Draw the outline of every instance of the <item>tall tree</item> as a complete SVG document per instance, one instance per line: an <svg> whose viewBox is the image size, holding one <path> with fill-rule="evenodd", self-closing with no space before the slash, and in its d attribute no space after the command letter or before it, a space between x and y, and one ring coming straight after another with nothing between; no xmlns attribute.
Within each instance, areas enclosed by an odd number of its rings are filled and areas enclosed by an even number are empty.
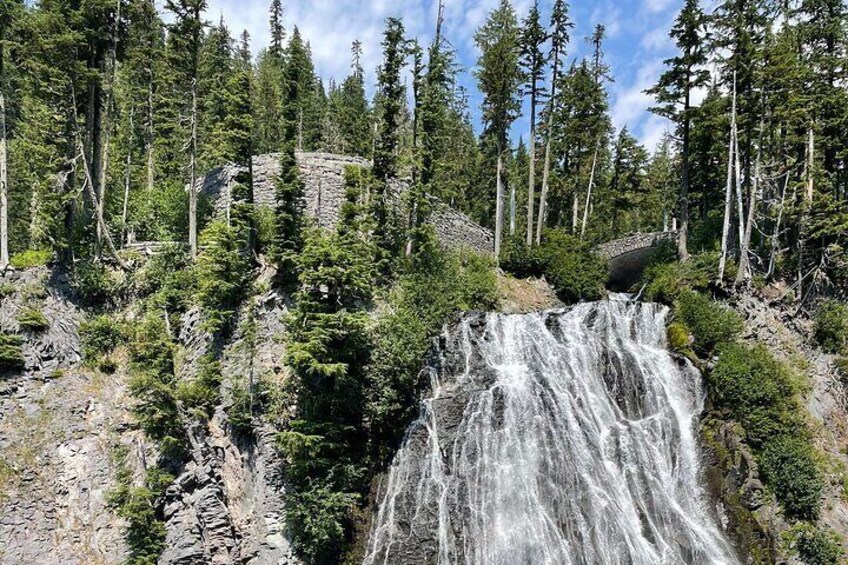
<svg viewBox="0 0 848 565"><path fill-rule="evenodd" d="M483 133L496 154L496 180L495 254L499 256L503 218L503 154L509 147L508 137L510 128L520 111L520 103L519 92L522 80L522 75L519 63L520 54L518 22L514 9L508 0L501 0L499 6L489 14L487 21L475 34L475 42L481 52L475 73L480 89L484 96L482 104L482 117L485 129Z"/></svg>
<svg viewBox="0 0 848 565"><path fill-rule="evenodd" d="M9 38L12 24L12 19L20 5L19 1L3 0L0 4L0 269L5 269L9 262L9 212L8 207L9 199L7 133L6 118L6 98L5 94L7 90L6 59L6 42Z"/></svg>
<svg viewBox="0 0 848 565"><path fill-rule="evenodd" d="M285 29L283 23L283 9L281 0L272 0L269 12L269 16L271 40L269 51L272 56L282 58L283 54L285 37Z"/></svg>
<svg viewBox="0 0 848 565"><path fill-rule="evenodd" d="M197 216L198 194L197 180L198 154L198 80L199 60L205 23L201 17L207 6L206 0L166 0L165 7L174 14L174 21L170 27L173 59L172 64L183 81L188 86L189 104L189 136L185 146L188 152L189 186L189 242L192 258L196 258L198 247L198 220Z"/></svg>
<svg viewBox="0 0 848 565"><path fill-rule="evenodd" d="M379 132L374 159L374 173L381 182L398 175L398 153L400 128L405 101L405 89L401 79L401 72L404 66L406 38L402 20L388 17L382 45L383 49L383 61L378 70L377 94L379 103Z"/></svg>
<svg viewBox="0 0 848 565"><path fill-rule="evenodd" d="M677 18L670 34L675 41L679 51L678 55L665 61L668 68L660 77L656 86L647 91L656 97L658 105L650 110L673 121L676 125L681 145L681 176L678 211L679 221L678 253L682 261L689 261L688 246L689 221L690 151L691 128L694 111L692 107L692 94L695 89L705 86L709 79L709 72L704 67L707 61L707 54L705 49L707 18L699 6L699 0L686 0L683 8Z"/></svg>
<svg viewBox="0 0 848 565"><path fill-rule="evenodd" d="M543 98L547 94L544 84L544 79L547 57L543 49L548 34L541 24L538 0L535 0L533 6L523 22L520 40L521 52L521 62L526 82L524 93L530 97L530 127L529 152L528 197L526 233L526 243L529 247L533 242L533 230L535 195L535 185L536 141L537 136L536 129L537 105L543 102Z"/></svg>
<svg viewBox="0 0 848 565"><path fill-rule="evenodd" d="M551 163L552 140L554 109L557 103L557 86L560 76L562 62L570 39L569 32L574 27L568 16L568 6L565 0L555 0L551 16L551 29L550 33L551 47L549 58L551 62L551 82L549 107L547 112L548 116L545 134L546 138L543 171L542 186L540 198L536 231L536 244L539 245L545 221Z"/></svg>

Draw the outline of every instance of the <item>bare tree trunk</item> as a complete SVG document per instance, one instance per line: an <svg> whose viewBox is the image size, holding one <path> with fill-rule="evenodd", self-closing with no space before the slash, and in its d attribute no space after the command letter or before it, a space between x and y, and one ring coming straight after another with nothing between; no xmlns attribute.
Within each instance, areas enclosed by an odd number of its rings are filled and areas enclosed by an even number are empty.
<svg viewBox="0 0 848 565"><path fill-rule="evenodd" d="M744 237L744 225L745 217L743 205L740 153L738 135L738 126L734 112L733 123L733 137L735 161L735 189L737 202L738 234L738 239L740 246Z"/></svg>
<svg viewBox="0 0 848 565"><path fill-rule="evenodd" d="M773 276L776 264L776 258L779 242L779 237L783 214L784 210L786 193L789 182L789 172L787 169L781 195L778 215L772 235L771 240L771 246L768 270L766 275L769 279Z"/></svg>
<svg viewBox="0 0 848 565"><path fill-rule="evenodd" d="M502 233L503 213L503 196L502 173L502 154L499 150L497 162L496 183L496 207L495 230L495 235L494 250L496 259L499 259L500 255Z"/></svg>
<svg viewBox="0 0 848 565"><path fill-rule="evenodd" d="M579 215L579 195L575 187L573 196L572 209L572 234L576 235Z"/></svg>
<svg viewBox="0 0 848 565"><path fill-rule="evenodd" d="M124 186L124 191L122 211L122 227L121 240L124 244L128 243L127 238L127 229L128 207L130 191L132 158L132 145L131 141L128 145L125 167ZM129 116L129 132L130 140L132 140L133 122L134 124L134 106L131 106Z"/></svg>
<svg viewBox="0 0 848 565"><path fill-rule="evenodd" d="M516 191L514 183L510 183L510 236L514 236L516 229Z"/></svg>
<svg viewBox="0 0 848 565"><path fill-rule="evenodd" d="M190 157L189 166L190 173L189 198L189 243L192 259L196 259L198 250L197 215L197 181L196 177L197 159L197 123L198 119L197 90L197 79L192 77L191 91L192 103L191 116Z"/></svg>
<svg viewBox="0 0 848 565"><path fill-rule="evenodd" d="M8 185L7 162L7 147L4 91L2 82L0 82L0 269L5 269L9 263L8 222ZM0 45L0 77L2 77L2 59L3 55L2 48Z"/></svg>
<svg viewBox="0 0 848 565"><path fill-rule="evenodd" d="M536 152L536 104L535 79L533 80L534 86L531 96L531 112L530 117L531 121L529 155L530 157L529 167L528 196L527 225L526 228L526 243L529 248L533 243L533 230L535 195L535 174Z"/></svg>
<svg viewBox="0 0 848 565"><path fill-rule="evenodd" d="M723 282L729 248L730 224L731 220L732 208L733 179L734 159L734 138L736 106L735 73L734 74L734 82L730 136L728 147L728 157L724 216L718 278L719 285L723 284Z"/></svg>
<svg viewBox="0 0 848 565"><path fill-rule="evenodd" d="M807 179L807 184L805 194L805 199L802 209L800 220L800 234L798 240L799 257L798 264L798 279L797 283L799 296L803 296L803 290L802 286L804 277L803 273L804 265L804 258L806 243L806 233L808 216L814 195L814 177L815 155L814 133L812 125L810 125L807 153L807 162L805 168L805 172Z"/></svg>
<svg viewBox="0 0 848 565"><path fill-rule="evenodd" d="M749 193L749 200L747 220L746 219L743 238L740 245L740 261L735 283L737 286L750 281L751 277L750 255L749 257L750 244L755 218L759 185L760 167L761 154L758 147L753 181Z"/></svg>
<svg viewBox="0 0 848 565"><path fill-rule="evenodd" d="M149 80L147 98L147 177L146 187L148 191L153 191L155 180L155 156L154 147L155 139L154 116L153 87L153 74L152 68L148 70L148 78Z"/></svg>
<svg viewBox="0 0 848 565"><path fill-rule="evenodd" d="M538 213L538 218L535 237L536 245L540 245L545 220L549 178L551 151L550 129L552 120L549 120L548 127L548 138L546 143L543 170L542 185Z"/></svg>
<svg viewBox="0 0 848 565"><path fill-rule="evenodd" d="M592 192L597 161L598 153L598 148L597 145L594 154L587 191L586 199L583 212L583 216L580 237L582 239L584 238L588 222L588 218L590 209Z"/></svg>
<svg viewBox="0 0 848 565"><path fill-rule="evenodd" d="M689 260L688 245L689 213L689 143L690 131L689 114L690 102L689 81L687 76L687 83L684 106L683 117L684 121L683 126L681 180L681 190L679 200L679 206L680 228L678 234L678 254L681 261L685 262Z"/></svg>

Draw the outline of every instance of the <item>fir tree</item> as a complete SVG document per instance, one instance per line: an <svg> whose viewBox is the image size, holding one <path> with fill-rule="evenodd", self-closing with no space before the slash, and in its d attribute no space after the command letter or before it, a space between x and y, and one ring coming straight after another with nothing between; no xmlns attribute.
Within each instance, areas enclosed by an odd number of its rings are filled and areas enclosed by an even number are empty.
<svg viewBox="0 0 848 565"><path fill-rule="evenodd" d="M678 239L678 252L682 261L688 261L689 204L690 170L689 166L692 118L692 94L694 90L707 84L709 73L704 67L707 61L705 49L707 39L706 32L706 17L700 8L698 0L687 0L672 29L670 35L675 40L680 54L664 62L669 67L660 77L657 85L647 92L656 96L658 106L651 109L654 113L670 119L676 124L681 145L681 184L678 209L680 221Z"/></svg>
<svg viewBox="0 0 848 565"><path fill-rule="evenodd" d="M383 50L383 61L378 71L377 93L379 102L379 131L374 158L374 169L376 177L383 182L398 175L398 156L400 129L405 101L405 89L401 79L401 72L404 66L406 47L405 31L402 21L396 18L388 18L382 44ZM378 218L378 222L383 222L384 218Z"/></svg>

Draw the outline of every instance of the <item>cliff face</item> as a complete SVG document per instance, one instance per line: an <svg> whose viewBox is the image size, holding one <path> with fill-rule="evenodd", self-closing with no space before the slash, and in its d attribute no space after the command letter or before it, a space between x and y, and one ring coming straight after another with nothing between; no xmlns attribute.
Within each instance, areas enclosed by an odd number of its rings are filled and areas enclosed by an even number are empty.
<svg viewBox="0 0 848 565"><path fill-rule="evenodd" d="M18 332L17 316L24 306L38 306L51 326L44 332L22 332L26 370L0 377L0 564L77 565L122 564L128 553L124 537L125 525L107 504L108 493L116 486L117 453L120 448L137 484L142 483L145 468L157 460L155 449L132 425L126 363L119 361L117 370L110 375L82 366L78 327L86 314L69 299L66 280L43 269L0 276L0 284L14 285L15 293L4 298L0 307L0 330ZM235 433L227 420L228 386L250 374L270 373L283 378L281 361L284 303L270 292L254 303L249 340L244 339L247 325L244 317L228 343L214 345L222 347L223 400L209 423L190 429L190 459L166 492L164 507L167 536L160 564L296 564L285 530L283 464L274 447L273 429L260 423L251 431ZM185 315L179 340L184 353L179 378L189 378L212 340L202 332L198 312L193 310Z"/></svg>

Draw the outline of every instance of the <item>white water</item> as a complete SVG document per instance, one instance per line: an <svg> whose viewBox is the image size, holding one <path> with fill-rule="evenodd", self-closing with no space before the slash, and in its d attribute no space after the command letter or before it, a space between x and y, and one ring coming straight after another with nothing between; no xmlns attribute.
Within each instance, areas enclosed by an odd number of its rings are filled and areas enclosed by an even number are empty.
<svg viewBox="0 0 848 565"><path fill-rule="evenodd" d="M434 388L391 468L370 537L365 564L592 565L736 564L740 563L710 512L700 481L699 452L695 430L703 399L700 377L693 369L680 366L665 349L665 308L620 299L576 306L569 311L521 315L487 315L484 324L466 319L446 341L455 360L434 373Z"/></svg>

